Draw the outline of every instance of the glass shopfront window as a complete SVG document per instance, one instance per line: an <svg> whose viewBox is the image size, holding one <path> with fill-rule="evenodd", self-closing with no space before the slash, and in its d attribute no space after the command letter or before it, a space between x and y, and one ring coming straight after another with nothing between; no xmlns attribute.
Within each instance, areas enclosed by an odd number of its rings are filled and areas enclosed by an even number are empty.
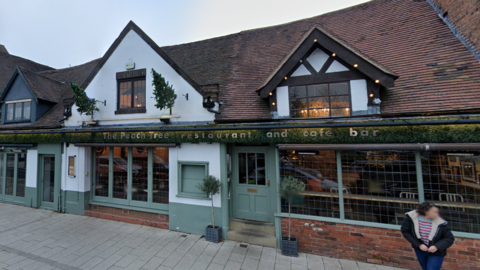
<svg viewBox="0 0 480 270"><path fill-rule="evenodd" d="M292 203L292 213L306 215L334 218L343 218L347 220L397 225L403 222L406 212L415 209L421 200L433 202L439 205L442 214L455 232L480 233L480 168L480 152L471 151L467 152L423 152L416 156L414 151L396 151L392 150L374 151L339 151L341 167L337 163L336 151L309 151L281 150L280 155L280 178L290 175L303 181L306 185L306 190ZM281 199L282 212L288 212L287 203ZM340 197L343 197L343 212L340 212ZM421 164L422 172L417 172L417 164ZM341 176L342 181L341 188L338 180Z"/></svg>
<svg viewBox="0 0 480 270"><path fill-rule="evenodd" d="M455 231L480 233L480 151L451 151L447 152L435 151L422 153L422 161L423 179L425 196L427 200L433 202L441 207L443 216L449 223L451 229Z"/></svg>
<svg viewBox="0 0 480 270"><path fill-rule="evenodd" d="M26 160L27 154L20 151L13 153L0 153L0 196L5 195L9 196L12 198L16 197L21 198L25 197L26 175Z"/></svg>
<svg viewBox="0 0 480 270"><path fill-rule="evenodd" d="M164 209L160 204L168 204L169 177L168 162L168 148L158 147L96 147L94 150L95 169L94 180L95 193L94 200L102 202L108 202L112 203L142 207Z"/></svg>

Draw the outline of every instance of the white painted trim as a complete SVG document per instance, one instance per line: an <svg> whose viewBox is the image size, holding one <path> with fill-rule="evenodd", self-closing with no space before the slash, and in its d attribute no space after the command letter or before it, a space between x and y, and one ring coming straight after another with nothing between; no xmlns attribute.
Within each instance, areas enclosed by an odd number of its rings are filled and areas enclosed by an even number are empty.
<svg viewBox="0 0 480 270"><path fill-rule="evenodd" d="M5 104L18 103L32 101L32 99L22 99L22 100L6 101Z"/></svg>

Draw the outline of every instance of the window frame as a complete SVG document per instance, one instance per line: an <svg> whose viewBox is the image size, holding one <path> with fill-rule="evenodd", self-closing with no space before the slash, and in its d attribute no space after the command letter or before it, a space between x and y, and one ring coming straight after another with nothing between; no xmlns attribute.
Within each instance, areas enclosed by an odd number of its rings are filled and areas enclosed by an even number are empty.
<svg viewBox="0 0 480 270"><path fill-rule="evenodd" d="M9 101L5 102L5 117L4 119L5 123L14 123L31 122L32 118L32 100L30 99L28 100ZM30 111L29 118L25 118L25 103L28 103L26 102L30 103ZM16 110L18 105L20 105L21 103L21 119L16 120ZM8 119L8 108L11 104L13 107L12 121Z"/></svg>
<svg viewBox="0 0 480 270"><path fill-rule="evenodd" d="M20 155L24 155L25 161L25 171L28 165L27 162L27 154L26 150L22 150L22 152L16 153L2 151L0 153L3 157L3 159L0 159L0 164L3 168L0 171L0 182L1 180L0 189L0 199L12 201L20 203L24 203L25 197L26 181L26 177L23 189L24 187L24 192L23 196L18 196L18 185L19 167L19 163ZM13 164L12 171L13 169L12 186L12 190L11 194L7 194L7 169L8 161L7 159L8 155L13 155Z"/></svg>
<svg viewBox="0 0 480 270"><path fill-rule="evenodd" d="M284 218L289 217L299 219L326 222L331 222L351 225L387 229L399 230L402 225L367 221L362 221L345 218L344 202L343 192L340 191L343 189L343 173L341 152L344 150L335 150L337 169L338 198L340 217L317 216L305 214L297 214L293 213L289 215L288 212L281 212L281 198L277 197L277 206L280 211L274 215L277 218ZM424 181L423 167L421 151L417 150L415 152L414 150L415 156L416 176L419 194L418 198L414 199L419 203L425 202ZM480 234L472 232L452 231L454 236L475 239L480 239ZM277 166L277 174L281 176L281 171L280 166Z"/></svg>
<svg viewBox="0 0 480 270"><path fill-rule="evenodd" d="M169 209L169 203L161 203L153 202L153 197L152 193L153 189L153 147L147 147L148 163L148 197L147 201L138 201L132 199L132 184L133 178L132 171L133 159L132 157L133 147L128 147L128 173L127 171L128 179L128 186L127 199L113 198L114 166L114 147L124 147L119 145L120 146L113 146L105 147L109 149L108 160L108 192L107 196L102 196L96 195L95 189L96 187L96 177L97 173L96 162L96 154L95 147L91 147L91 155L92 159L91 162L92 166L91 183L92 196L90 202L93 204L103 205L128 209L140 209L143 211L151 211L155 212Z"/></svg>
<svg viewBox="0 0 480 270"><path fill-rule="evenodd" d="M139 76L135 77L122 79L117 79L117 109L114 114L125 114L142 113L146 113L146 76ZM141 107L134 107L134 85L135 81L139 81L141 80L145 81L145 106ZM121 99L120 90L120 84L125 82L130 82L131 84L131 107L129 108L120 108Z"/></svg>
<svg viewBox="0 0 480 270"><path fill-rule="evenodd" d="M181 197L198 199L209 200L210 198L205 194L199 190L199 192L198 193L194 193L184 192L183 189L184 184L183 182L182 171L182 167L185 165L200 166L204 166L205 168L205 176L209 176L209 162L197 161L177 161L178 172L177 185L177 197Z"/></svg>
<svg viewBox="0 0 480 270"><path fill-rule="evenodd" d="M311 119L320 118L324 119L329 118L339 118L352 117L352 95L351 90L350 80L342 81L326 82L316 83L301 85L288 85L288 99L289 113L291 118L296 119L302 119L309 118ZM327 85L328 92L328 96L321 96L323 97L317 96L311 98L319 98L328 97L329 108L329 116L314 116L310 117L309 114L310 114L309 103L310 96L308 96L308 87L316 85ZM346 83L348 88L348 95L349 105L348 107L349 115L337 116L332 116L331 98L330 91L330 85L339 83ZM302 86L306 87L306 91L307 95L301 98L307 98L307 108L306 108L308 116L304 117L292 117L292 112L290 92L292 88L298 87L302 87ZM332 95L335 96L346 96L344 95ZM341 108L347 108L346 106ZM299 97L295 99L300 99Z"/></svg>

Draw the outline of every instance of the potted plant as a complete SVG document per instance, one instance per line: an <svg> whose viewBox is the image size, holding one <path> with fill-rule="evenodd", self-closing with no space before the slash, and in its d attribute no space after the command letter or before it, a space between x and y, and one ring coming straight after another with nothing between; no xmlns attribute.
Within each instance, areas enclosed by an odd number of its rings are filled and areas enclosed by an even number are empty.
<svg viewBox="0 0 480 270"><path fill-rule="evenodd" d="M214 212L213 195L218 194L220 190L221 184L219 180L215 177L211 175L207 175L203 180L201 184L196 185L196 187L206 194L210 198L211 202L212 224L206 227L206 240L212 242L218 243L221 239L221 226L215 226L214 216Z"/></svg>
<svg viewBox="0 0 480 270"><path fill-rule="evenodd" d="M298 239L295 237L291 237L291 204L294 199L300 196L300 193L305 190L305 184L298 179L291 176L287 176L282 181L279 186L279 195L287 201L288 205L288 236L282 236L282 246L281 244L282 251L282 255L296 257L298 257Z"/></svg>

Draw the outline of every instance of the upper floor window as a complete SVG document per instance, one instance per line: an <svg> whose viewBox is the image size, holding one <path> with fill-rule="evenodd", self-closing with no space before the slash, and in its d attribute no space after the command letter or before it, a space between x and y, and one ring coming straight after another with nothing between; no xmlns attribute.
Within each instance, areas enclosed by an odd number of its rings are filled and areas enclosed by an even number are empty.
<svg viewBox="0 0 480 270"><path fill-rule="evenodd" d="M291 117L328 117L351 116L351 97L349 83L347 82L340 82L342 83L319 84L303 86L293 86L289 87L290 113Z"/></svg>
<svg viewBox="0 0 480 270"><path fill-rule="evenodd" d="M6 122L17 122L30 121L31 115L31 102L29 99L28 101L24 101L6 102Z"/></svg>
<svg viewBox="0 0 480 270"><path fill-rule="evenodd" d="M120 110L124 109L145 108L146 98L145 91L146 93L145 82L145 78L134 78L132 79L128 79L120 81L118 85L119 89L119 106L118 106Z"/></svg>

